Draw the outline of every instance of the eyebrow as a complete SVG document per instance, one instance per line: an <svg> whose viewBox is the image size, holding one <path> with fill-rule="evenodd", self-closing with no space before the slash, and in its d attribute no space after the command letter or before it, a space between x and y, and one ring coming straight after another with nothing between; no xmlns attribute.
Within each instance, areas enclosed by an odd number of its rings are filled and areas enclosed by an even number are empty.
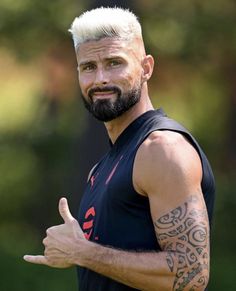
<svg viewBox="0 0 236 291"><path fill-rule="evenodd" d="M116 59L125 59L121 56L113 55L115 56L108 57L103 59L106 61L110 61ZM89 64L97 63L96 62L92 60L88 60L83 62L82 62L77 66L79 67Z"/></svg>
<svg viewBox="0 0 236 291"><path fill-rule="evenodd" d="M81 62L79 65L78 63L78 67L80 67L88 64L95 63L94 61L83 61L85 62Z"/></svg>

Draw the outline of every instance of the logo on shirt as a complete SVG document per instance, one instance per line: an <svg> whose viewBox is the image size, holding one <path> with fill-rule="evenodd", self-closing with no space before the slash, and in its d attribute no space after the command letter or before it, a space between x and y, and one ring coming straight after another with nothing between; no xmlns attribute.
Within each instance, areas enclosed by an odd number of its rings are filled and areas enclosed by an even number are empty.
<svg viewBox="0 0 236 291"><path fill-rule="evenodd" d="M95 180L99 174L99 173L96 174L91 176L90 181L90 187L92 188L94 186Z"/></svg>
<svg viewBox="0 0 236 291"><path fill-rule="evenodd" d="M85 220L87 220L83 223L82 228L84 232L84 235L87 240L89 240L91 236L93 231L94 219L96 214L95 209L94 207L90 207L87 211L85 215ZM95 237L95 240L99 239L97 238L99 237Z"/></svg>

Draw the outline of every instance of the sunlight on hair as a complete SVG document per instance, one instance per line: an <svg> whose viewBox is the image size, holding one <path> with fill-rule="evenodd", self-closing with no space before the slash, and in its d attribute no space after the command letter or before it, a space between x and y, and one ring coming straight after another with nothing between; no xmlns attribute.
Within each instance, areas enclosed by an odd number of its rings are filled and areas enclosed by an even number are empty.
<svg viewBox="0 0 236 291"><path fill-rule="evenodd" d="M74 44L75 48L77 48L83 43L90 40L98 40L105 37L112 37L129 40L135 37L142 38L141 26L136 16L130 11L126 9L118 8L109 8L99 7L101 8L94 9L90 11L87 11L80 16L75 18L69 30L73 36Z"/></svg>

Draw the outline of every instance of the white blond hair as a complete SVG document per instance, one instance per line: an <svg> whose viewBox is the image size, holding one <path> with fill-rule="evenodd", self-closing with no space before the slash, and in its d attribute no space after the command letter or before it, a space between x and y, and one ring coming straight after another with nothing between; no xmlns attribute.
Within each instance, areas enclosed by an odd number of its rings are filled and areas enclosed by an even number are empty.
<svg viewBox="0 0 236 291"><path fill-rule="evenodd" d="M84 12L83 14L75 18L69 30L71 32L73 39L75 48L78 49L80 45L88 41L93 40L99 40L106 37L110 37L122 39L127 40L131 40L136 37L142 38L142 33L141 26L137 18L138 17L129 10L115 7L116 8L108 8L101 7L88 11Z"/></svg>

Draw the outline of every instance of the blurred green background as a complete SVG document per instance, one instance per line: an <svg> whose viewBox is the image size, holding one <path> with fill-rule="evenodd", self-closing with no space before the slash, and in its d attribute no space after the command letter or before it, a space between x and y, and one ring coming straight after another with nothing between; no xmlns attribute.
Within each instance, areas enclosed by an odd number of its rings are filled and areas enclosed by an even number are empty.
<svg viewBox="0 0 236 291"><path fill-rule="evenodd" d="M235 267L236 220L234 216L236 203L236 39L236 2L232 0L179 0L93 1L57 0L53 1L35 0L1 0L0 5L0 197L0 291L7 291L70 291L77 290L75 269L59 270L28 264L21 259L25 253L34 254L42 253L43 249L41 242L48 227L62 222L57 210L58 199L63 195L67 197L73 214L76 215L87 173L92 166L108 147L108 140L103 126L91 118L84 110L80 100L80 93L77 80L76 62L71 37L67 31L74 17L86 9L99 6L118 6L129 7L139 15L148 52L154 55L156 63L155 71L150 84L150 94L155 107L163 107L169 115L185 125L196 137L205 151L212 165L216 177L217 187L217 195L212 236L212 251L210 291L235 291L234 283Z"/></svg>

